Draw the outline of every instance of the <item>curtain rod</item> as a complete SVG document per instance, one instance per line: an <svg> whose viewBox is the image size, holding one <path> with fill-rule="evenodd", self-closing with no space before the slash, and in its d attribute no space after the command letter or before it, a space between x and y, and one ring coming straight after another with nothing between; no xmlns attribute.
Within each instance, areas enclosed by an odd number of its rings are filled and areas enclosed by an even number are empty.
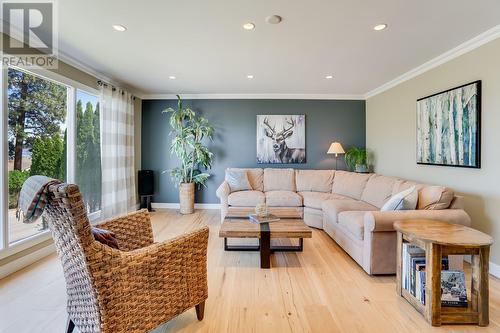
<svg viewBox="0 0 500 333"><path fill-rule="evenodd" d="M112 91L116 91L117 89L116 87L101 80L97 80L97 85L100 86L106 87L110 86L112 87ZM136 98L135 96L131 94L132 99L135 100ZM122 89L122 94L123 96L124 92Z"/></svg>

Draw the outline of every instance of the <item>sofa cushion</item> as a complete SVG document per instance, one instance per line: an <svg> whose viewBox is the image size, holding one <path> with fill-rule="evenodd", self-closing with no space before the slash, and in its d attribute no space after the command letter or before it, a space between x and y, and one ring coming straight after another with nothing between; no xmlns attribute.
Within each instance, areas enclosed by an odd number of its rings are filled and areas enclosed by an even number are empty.
<svg viewBox="0 0 500 333"><path fill-rule="evenodd" d="M374 174L367 182L362 194L361 199L362 200L373 205L377 207L382 207L387 200L391 198L394 185L397 179L395 178Z"/></svg>
<svg viewBox="0 0 500 333"><path fill-rule="evenodd" d="M248 178L248 174L246 170L242 169L227 169L225 175L225 180L228 184L231 192L241 191L246 190L252 190L252 188Z"/></svg>
<svg viewBox="0 0 500 333"><path fill-rule="evenodd" d="M296 191L295 180L295 169L281 169L265 168L264 171L264 192L273 191Z"/></svg>
<svg viewBox="0 0 500 333"><path fill-rule="evenodd" d="M380 209L368 203L361 201L351 199L341 200L335 199L323 202L322 206L324 217L329 223L338 223L338 214L345 211L378 211Z"/></svg>
<svg viewBox="0 0 500 333"><path fill-rule="evenodd" d="M454 197L454 192L449 188L441 186L425 186L419 191L418 208L420 210L434 210L447 209L450 205Z"/></svg>
<svg viewBox="0 0 500 333"><path fill-rule="evenodd" d="M343 171L336 171L335 174L332 189L332 193L344 195L354 199L359 200L362 194L368 180L373 174L363 174L351 172Z"/></svg>
<svg viewBox="0 0 500 333"><path fill-rule="evenodd" d="M337 199L340 200L346 200L351 198L344 196L335 194L319 192L310 192L306 191L304 192L297 192L302 196L303 200L303 205L310 208L321 209L322 207L322 203L327 200Z"/></svg>
<svg viewBox="0 0 500 333"><path fill-rule="evenodd" d="M360 240L364 240L364 219L365 211L347 211L341 212L338 216L338 224L342 227L348 232L355 238Z"/></svg>
<svg viewBox="0 0 500 333"><path fill-rule="evenodd" d="M296 170L296 185L297 191L304 191L327 192L331 192L334 176L334 170Z"/></svg>
<svg viewBox="0 0 500 333"><path fill-rule="evenodd" d="M263 177L264 173L263 169L259 168L229 168L226 170L243 170L247 172L247 176L251 186L253 190L259 191L263 191L264 190L263 183Z"/></svg>
<svg viewBox="0 0 500 333"><path fill-rule="evenodd" d="M392 194L393 196L397 194L414 186L416 187L417 191L418 191L426 185L415 182L406 180L398 179L394 184Z"/></svg>
<svg viewBox="0 0 500 333"><path fill-rule="evenodd" d="M295 192L289 191L265 191L266 204L270 207L298 207L302 206L302 197Z"/></svg>
<svg viewBox="0 0 500 333"><path fill-rule="evenodd" d="M233 206L252 207L258 204L265 203L265 197L264 193L260 191L251 190L249 191L239 191L229 194L228 199L228 205Z"/></svg>

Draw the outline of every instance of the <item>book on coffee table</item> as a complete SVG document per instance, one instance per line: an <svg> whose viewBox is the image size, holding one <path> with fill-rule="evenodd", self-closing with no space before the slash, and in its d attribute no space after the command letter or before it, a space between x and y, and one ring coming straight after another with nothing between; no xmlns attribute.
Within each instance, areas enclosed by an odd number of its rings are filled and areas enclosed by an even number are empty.
<svg viewBox="0 0 500 333"><path fill-rule="evenodd" d="M256 223L265 223L276 222L280 220L280 218L272 214L270 214L266 216L258 216L255 214L250 214L249 217L250 221Z"/></svg>

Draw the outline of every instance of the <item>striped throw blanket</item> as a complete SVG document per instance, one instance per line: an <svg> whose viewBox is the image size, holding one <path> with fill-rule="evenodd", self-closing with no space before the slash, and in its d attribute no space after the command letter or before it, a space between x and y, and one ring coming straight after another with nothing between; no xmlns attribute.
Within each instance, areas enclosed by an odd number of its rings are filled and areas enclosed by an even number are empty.
<svg viewBox="0 0 500 333"><path fill-rule="evenodd" d="M22 219L23 223L33 223L41 216L48 200L48 187L49 185L61 183L59 180L43 176L36 175L28 178L24 183L21 190L19 198L19 203L17 213L18 220Z"/></svg>

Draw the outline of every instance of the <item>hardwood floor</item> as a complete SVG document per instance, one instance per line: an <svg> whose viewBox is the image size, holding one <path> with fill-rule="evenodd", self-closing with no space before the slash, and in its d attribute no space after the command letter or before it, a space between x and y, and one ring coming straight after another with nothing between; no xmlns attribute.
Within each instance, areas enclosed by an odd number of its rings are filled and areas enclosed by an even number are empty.
<svg viewBox="0 0 500 333"><path fill-rule="evenodd" d="M490 326L485 328L473 326L444 326L437 328L430 327L421 315L401 298L396 296L394 276L369 277L324 231L314 230L312 239L305 239L303 253L276 253L271 260L272 269L265 270L259 269L259 254L255 252L223 252L223 239L218 238L219 214L218 210L202 210L188 216L182 216L171 210L161 210L153 214L153 226L156 240L164 240L206 224L210 227L208 259L209 294L205 309L205 319L199 323L193 308L153 332L372 332L500 332L500 280L490 277ZM56 255L52 255L0 281L0 332L16 333L29 332L62 332L66 323L64 278Z"/></svg>

